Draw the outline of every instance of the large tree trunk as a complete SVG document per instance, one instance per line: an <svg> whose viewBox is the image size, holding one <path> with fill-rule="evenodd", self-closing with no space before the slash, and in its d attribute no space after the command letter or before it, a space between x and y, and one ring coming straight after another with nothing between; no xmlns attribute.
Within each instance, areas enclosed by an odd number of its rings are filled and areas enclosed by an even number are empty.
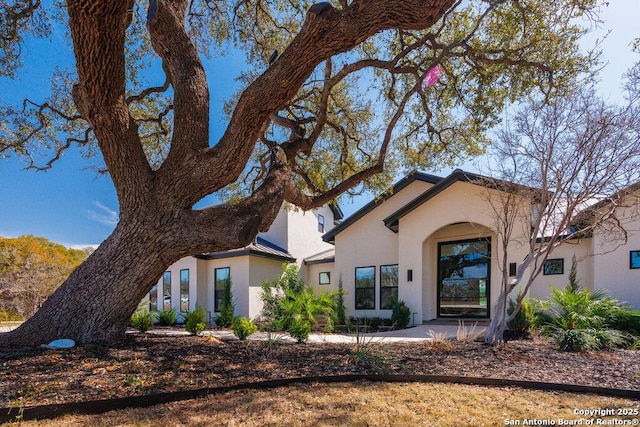
<svg viewBox="0 0 640 427"><path fill-rule="evenodd" d="M0 343L10 345L37 345L61 338L70 338L80 343L106 341L113 341L122 337L129 323L130 318L140 301L158 279L171 259L164 258L172 252L166 245L161 232L132 224L120 223L111 236L80 266L72 273L68 279L45 303L39 311L19 328L0 337Z"/></svg>

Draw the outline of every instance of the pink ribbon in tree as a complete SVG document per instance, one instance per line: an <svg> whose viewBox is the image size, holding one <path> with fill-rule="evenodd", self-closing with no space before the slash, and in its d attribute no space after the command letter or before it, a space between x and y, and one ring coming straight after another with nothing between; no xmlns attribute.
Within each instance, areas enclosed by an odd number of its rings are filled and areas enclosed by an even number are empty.
<svg viewBox="0 0 640 427"><path fill-rule="evenodd" d="M422 84L422 88L423 92L427 88L432 86L439 80L442 75L442 68L440 65L436 65L427 71L424 77Z"/></svg>

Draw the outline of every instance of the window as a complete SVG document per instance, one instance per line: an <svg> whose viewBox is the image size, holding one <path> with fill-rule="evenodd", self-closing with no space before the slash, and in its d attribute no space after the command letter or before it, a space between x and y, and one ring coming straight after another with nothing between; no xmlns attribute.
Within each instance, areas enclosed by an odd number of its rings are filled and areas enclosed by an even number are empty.
<svg viewBox="0 0 640 427"><path fill-rule="evenodd" d="M330 272L320 272L319 275L319 284L322 285L326 285L330 284Z"/></svg>
<svg viewBox="0 0 640 427"><path fill-rule="evenodd" d="M221 311L226 294L226 288L229 283L230 285L230 267L223 268L215 268L215 282L214 309L216 313Z"/></svg>
<svg viewBox="0 0 640 427"><path fill-rule="evenodd" d="M380 309L391 309L393 305L398 299L398 264L394 265L386 265L380 266Z"/></svg>
<svg viewBox="0 0 640 427"><path fill-rule="evenodd" d="M359 267L355 269L355 309L375 309L375 267L371 266L372 267Z"/></svg>
<svg viewBox="0 0 640 427"><path fill-rule="evenodd" d="M185 312L189 311L189 269L185 269L180 271L180 311Z"/></svg>
<svg viewBox="0 0 640 427"><path fill-rule="evenodd" d="M517 264L515 263L509 263L509 276L516 276L517 272Z"/></svg>
<svg viewBox="0 0 640 427"><path fill-rule="evenodd" d="M163 311L167 311L171 310L171 271L166 271L163 275Z"/></svg>
<svg viewBox="0 0 640 427"><path fill-rule="evenodd" d="M630 251L630 269L640 269L640 250L633 250L635 251Z"/></svg>
<svg viewBox="0 0 640 427"><path fill-rule="evenodd" d="M149 311L157 311L158 309L158 287L157 282L151 289L149 293Z"/></svg>
<svg viewBox="0 0 640 427"><path fill-rule="evenodd" d="M545 261L543 269L543 275L560 275L564 274L564 259L561 258L557 259L549 259Z"/></svg>
<svg viewBox="0 0 640 427"><path fill-rule="evenodd" d="M322 233L324 233L324 216L322 215L318 215L318 231Z"/></svg>
<svg viewBox="0 0 640 427"><path fill-rule="evenodd" d="M491 253L490 238L438 243L438 285L437 289L438 303L438 317L489 317L490 285L490 269Z"/></svg>

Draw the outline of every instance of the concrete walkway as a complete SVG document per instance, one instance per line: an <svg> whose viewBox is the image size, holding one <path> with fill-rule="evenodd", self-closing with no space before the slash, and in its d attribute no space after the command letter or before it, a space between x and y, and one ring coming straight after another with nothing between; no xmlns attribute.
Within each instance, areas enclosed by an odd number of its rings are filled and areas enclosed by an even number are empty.
<svg viewBox="0 0 640 427"><path fill-rule="evenodd" d="M352 333L335 334L311 333L307 342L324 343L354 343L359 339L366 342L412 342L429 340L435 337L456 338L459 327L458 322L446 321L432 321L424 324L399 330L371 333L364 333L357 336ZM202 334L206 336L212 336L219 339L237 339L231 330L217 330L205 330ZM463 324L470 333L482 335L487 330L487 322L478 322L474 329L475 322L467 321ZM190 335L183 329L166 329L153 329L147 332L151 334L166 335ZM272 339L286 341L296 341L285 333L275 333ZM249 336L249 340L266 340L267 336L265 332L258 332ZM16 326L0 326L0 333L9 331L16 328Z"/></svg>

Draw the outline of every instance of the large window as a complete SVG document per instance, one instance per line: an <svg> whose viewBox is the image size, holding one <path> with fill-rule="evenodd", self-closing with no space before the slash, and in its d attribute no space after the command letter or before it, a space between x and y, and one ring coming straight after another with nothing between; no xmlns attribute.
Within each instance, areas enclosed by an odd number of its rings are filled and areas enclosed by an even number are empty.
<svg viewBox="0 0 640 427"><path fill-rule="evenodd" d="M158 309L158 287L157 282L152 288L149 293L149 311L157 311Z"/></svg>
<svg viewBox="0 0 640 427"><path fill-rule="evenodd" d="M230 270L229 266L224 268L215 268L215 292L214 299L215 297L214 308L215 312L220 312L226 295L227 285L230 284Z"/></svg>
<svg viewBox="0 0 640 427"><path fill-rule="evenodd" d="M380 266L380 309L391 309L393 305L398 299L398 264L394 265L386 265Z"/></svg>
<svg viewBox="0 0 640 427"><path fill-rule="evenodd" d="M375 309L375 267L371 266L372 267L359 267L355 269L355 309Z"/></svg>
<svg viewBox="0 0 640 427"><path fill-rule="evenodd" d="M184 269L180 271L180 312L189 312L189 269Z"/></svg>
<svg viewBox="0 0 640 427"><path fill-rule="evenodd" d="M489 317L488 307L490 276L490 238L438 243L438 317Z"/></svg>
<svg viewBox="0 0 640 427"><path fill-rule="evenodd" d="M171 271L166 271L163 275L163 311L167 311L171 310Z"/></svg>

